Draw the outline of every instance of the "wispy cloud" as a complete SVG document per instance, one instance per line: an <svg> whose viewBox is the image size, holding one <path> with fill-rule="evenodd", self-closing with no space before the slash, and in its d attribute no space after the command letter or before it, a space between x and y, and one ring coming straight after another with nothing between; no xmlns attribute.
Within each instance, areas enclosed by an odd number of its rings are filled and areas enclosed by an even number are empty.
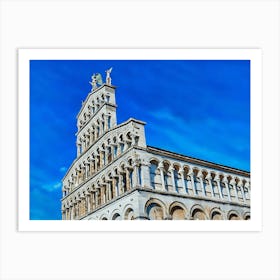
<svg viewBox="0 0 280 280"><path fill-rule="evenodd" d="M250 64L246 61L149 61L142 60L136 61L101 61L41 61L37 60L31 63L31 85L30 102L31 106L30 135L31 144L30 165L30 210L32 219L60 219L61 180L68 167L75 157L75 147L76 115L80 108L81 101L85 99L90 89L89 81L93 72L103 72L113 65L112 79L117 88L116 93L117 107L117 118L120 122L132 117L137 118L146 122L146 134L147 144L155 146L196 157L243 169L250 169Z"/></svg>

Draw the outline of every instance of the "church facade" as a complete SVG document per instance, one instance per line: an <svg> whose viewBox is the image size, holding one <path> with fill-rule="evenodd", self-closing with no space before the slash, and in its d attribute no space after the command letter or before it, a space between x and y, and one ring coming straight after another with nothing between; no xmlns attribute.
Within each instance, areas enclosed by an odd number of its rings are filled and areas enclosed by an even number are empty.
<svg viewBox="0 0 280 280"><path fill-rule="evenodd" d="M92 87L77 116L77 156L63 178L62 183L62 220L131 220L135 219L148 220L173 220L178 219L197 220L245 220L250 219L250 173L237 169L171 152L147 145L145 137L145 122L131 118L125 122L118 124L116 111L115 88L110 80L112 68L106 71L106 80L103 84L101 74L93 74L91 83Z"/></svg>

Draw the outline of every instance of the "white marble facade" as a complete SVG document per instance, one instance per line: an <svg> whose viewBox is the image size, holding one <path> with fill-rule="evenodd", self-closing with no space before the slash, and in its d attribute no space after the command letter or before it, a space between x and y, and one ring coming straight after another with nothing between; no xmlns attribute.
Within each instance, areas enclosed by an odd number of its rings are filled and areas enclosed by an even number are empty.
<svg viewBox="0 0 280 280"><path fill-rule="evenodd" d="M106 77L106 82L102 83L100 74L93 75L91 83L92 89L83 103L80 111L77 116L77 156L63 178L62 196L62 219L67 220L91 219L95 220L138 219L152 220L157 219L227 219L231 220L244 219L250 219L250 174L244 171L189 157L146 145L144 123L145 122L131 118L122 124L117 124L115 88L111 83L110 73L113 69L108 69Z"/></svg>

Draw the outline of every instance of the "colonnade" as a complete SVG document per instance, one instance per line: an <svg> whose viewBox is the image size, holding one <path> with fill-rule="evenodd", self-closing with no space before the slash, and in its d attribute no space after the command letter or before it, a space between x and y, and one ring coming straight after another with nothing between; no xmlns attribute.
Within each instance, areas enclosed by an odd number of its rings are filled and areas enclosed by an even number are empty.
<svg viewBox="0 0 280 280"><path fill-rule="evenodd" d="M175 193L197 197L204 199L212 199L230 202L242 203L248 205L250 204L250 182L249 178L232 173L220 172L210 169L178 163L172 163L166 160L161 161L153 159L149 161L141 160L138 158L131 158L120 164L115 163L105 175L101 175L91 180L75 192L69 196L64 204L63 213L65 219L78 219L103 205L108 203L118 197L134 188L139 186L156 190L157 191ZM85 174L91 174L92 170L89 164Z"/></svg>
<svg viewBox="0 0 280 280"><path fill-rule="evenodd" d="M79 156L84 152L101 136L107 131L111 129L112 123L111 124L112 118L113 117L109 114L102 114L102 116L92 123L88 129L79 137L76 143L77 151L77 156Z"/></svg>
<svg viewBox="0 0 280 280"><path fill-rule="evenodd" d="M178 163L171 164L169 161L151 160L150 163L150 173L151 185L153 189L187 194L194 196L207 197L226 200L230 202L235 202L250 203L250 182L249 178L230 173L216 171L194 166L190 166Z"/></svg>
<svg viewBox="0 0 280 280"><path fill-rule="evenodd" d="M87 108L83 110L83 111L78 119L78 121L77 125L79 130L82 129L91 118L101 107L104 103L109 103L110 101L110 97L109 93L105 94L103 92L100 97L98 96L92 99L90 103L87 107Z"/></svg>
<svg viewBox="0 0 280 280"><path fill-rule="evenodd" d="M133 161L131 158L126 163L122 163L119 167L116 167L105 176L98 178L92 183L84 187L73 194L65 201L63 205L62 210L63 219L79 219L99 207L111 201L141 184L141 166L138 160Z"/></svg>
<svg viewBox="0 0 280 280"><path fill-rule="evenodd" d="M120 156L129 148L138 144L139 136L135 135L130 132L124 134L120 134L119 136L115 136L106 140L98 145L95 145L94 150L87 157L83 157L73 166L65 186L63 196L67 195L81 184L85 182L91 178L94 174L98 172Z"/></svg>

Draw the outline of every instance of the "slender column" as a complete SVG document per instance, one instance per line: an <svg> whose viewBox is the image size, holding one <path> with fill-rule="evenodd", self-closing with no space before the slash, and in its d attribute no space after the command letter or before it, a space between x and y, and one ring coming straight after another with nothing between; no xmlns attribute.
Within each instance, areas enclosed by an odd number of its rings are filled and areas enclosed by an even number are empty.
<svg viewBox="0 0 280 280"><path fill-rule="evenodd" d="M237 186L240 187L242 195L243 202L245 203L246 201L245 193L244 192L243 183L241 179L239 179Z"/></svg>
<svg viewBox="0 0 280 280"><path fill-rule="evenodd" d="M71 205L71 215L70 219L73 220L74 220L75 216L75 205L73 202Z"/></svg>
<svg viewBox="0 0 280 280"><path fill-rule="evenodd" d="M234 190L236 201L239 201L237 187L236 182L234 178L233 177L230 181L230 185L232 185Z"/></svg>
<svg viewBox="0 0 280 280"><path fill-rule="evenodd" d="M88 133L85 134L86 144L86 149L88 149L90 145L90 134Z"/></svg>
<svg viewBox="0 0 280 280"><path fill-rule="evenodd" d="M222 191L220 182L220 178L218 174L216 174L214 179L217 183L218 190L219 192L220 199L223 199Z"/></svg>
<svg viewBox="0 0 280 280"><path fill-rule="evenodd" d="M164 168L162 162L160 162L158 167L160 171L161 180L162 186L162 190L165 190L166 186L165 188L164 173Z"/></svg>
<svg viewBox="0 0 280 280"><path fill-rule="evenodd" d="M86 180L89 176L89 163L85 162L84 164L85 168L85 178Z"/></svg>
<svg viewBox="0 0 280 280"><path fill-rule="evenodd" d="M140 185L139 170L139 163L137 160L135 163L134 161L133 168L133 186L131 187L135 187L134 188Z"/></svg>
<svg viewBox="0 0 280 280"><path fill-rule="evenodd" d="M98 171L98 160L100 160L100 156L98 155L95 156L95 172L97 172ZM99 158L99 159L98 158Z"/></svg>
<svg viewBox="0 0 280 280"><path fill-rule="evenodd" d="M103 152L101 149L99 152L99 156L100 168L104 167L103 166Z"/></svg>
<svg viewBox="0 0 280 280"><path fill-rule="evenodd" d="M94 173L95 163L94 162L94 158L92 155L90 158L90 167L89 165L90 169L90 175L93 175Z"/></svg>
<svg viewBox="0 0 280 280"><path fill-rule="evenodd" d="M212 198L213 196L214 198L214 195L212 183L212 178L210 172L209 172L206 177L207 180L210 188Z"/></svg>
<svg viewBox="0 0 280 280"><path fill-rule="evenodd" d="M172 187L172 191L175 192L177 192L176 187L175 179L174 172L175 169L171 166L170 166L169 170L171 174Z"/></svg>
<svg viewBox="0 0 280 280"><path fill-rule="evenodd" d="M91 210L91 201L90 203L91 196L89 192L87 191L85 192L86 200L86 214L88 214Z"/></svg>
<svg viewBox="0 0 280 280"><path fill-rule="evenodd" d="M114 189L115 191L115 197L118 197L120 194L119 190L119 186L120 182L119 184L119 179L118 175L115 175L113 179L113 183L115 187Z"/></svg>
<svg viewBox="0 0 280 280"><path fill-rule="evenodd" d="M201 170L199 170L197 177L199 177L200 181L200 185L202 190L202 195L205 196L206 196L206 194L204 186L203 178L203 174Z"/></svg>
<svg viewBox="0 0 280 280"><path fill-rule="evenodd" d="M101 205L105 204L106 202L106 190L104 186L102 184L100 187L101 201Z"/></svg>
<svg viewBox="0 0 280 280"><path fill-rule="evenodd" d="M114 176L111 180L112 184L112 198L113 200L116 196L116 184Z"/></svg>
<svg viewBox="0 0 280 280"><path fill-rule="evenodd" d="M108 115L105 115L104 118L104 126L106 132L108 129Z"/></svg>
<svg viewBox="0 0 280 280"><path fill-rule="evenodd" d="M128 175L130 175L129 168L127 167L125 168L126 182L127 186L127 190L130 190L131 188L130 180L130 176Z"/></svg>
<svg viewBox="0 0 280 280"><path fill-rule="evenodd" d="M106 146L103 152L104 154L103 162L103 166L104 166L108 163L107 158L107 148Z"/></svg>
<svg viewBox="0 0 280 280"><path fill-rule="evenodd" d="M150 175L150 163L146 161L142 161L141 166L141 183L142 187L151 188Z"/></svg>
<svg viewBox="0 0 280 280"><path fill-rule="evenodd" d="M184 169L182 168L179 169L179 174L181 178L181 182L182 188L184 191L185 192L187 192L187 189L185 184L184 175Z"/></svg>
<svg viewBox="0 0 280 280"><path fill-rule="evenodd" d="M223 183L225 184L227 191L228 196L228 200L231 201L231 197L229 187L228 181L226 177L224 175L223 179Z"/></svg>
<svg viewBox="0 0 280 280"><path fill-rule="evenodd" d="M250 189L250 184L249 180L246 180L245 185L246 189L247 187L248 193L249 200L251 200Z"/></svg>
<svg viewBox="0 0 280 280"><path fill-rule="evenodd" d="M85 143L85 138L83 138L82 140L81 138L82 144L82 152L84 152L86 148Z"/></svg>
<svg viewBox="0 0 280 280"><path fill-rule="evenodd" d="M101 204L102 206L105 202L104 197L104 189L101 185L99 189L100 194L101 202L100 200Z"/></svg>
<svg viewBox="0 0 280 280"><path fill-rule="evenodd" d="M88 199L89 205L89 209L88 207L90 213L93 209L93 191L91 188L89 191L89 196L88 197L89 201Z"/></svg>
<svg viewBox="0 0 280 280"><path fill-rule="evenodd" d="M93 132L93 128L91 127L89 131L89 141L90 145L94 142L93 137L94 137Z"/></svg>
<svg viewBox="0 0 280 280"><path fill-rule="evenodd" d="M215 196L214 193L212 183L212 177L210 172L209 171L205 178L207 181L211 192L211 196L214 197Z"/></svg>
<svg viewBox="0 0 280 280"><path fill-rule="evenodd" d="M99 205L98 200L98 194L99 190L97 188L94 193L95 206L95 210Z"/></svg>
<svg viewBox="0 0 280 280"><path fill-rule="evenodd" d="M188 176L190 176L191 182L193 193L193 195L197 195L195 184L193 174L194 176L193 170L190 169L188 173Z"/></svg>
<svg viewBox="0 0 280 280"><path fill-rule="evenodd" d="M79 219L80 215L80 203L81 201L79 197L76 201L77 201L76 208L76 217L74 218Z"/></svg>
<svg viewBox="0 0 280 280"><path fill-rule="evenodd" d="M108 182L109 190L109 200L112 200L114 197L113 180L111 178Z"/></svg>
<svg viewBox="0 0 280 280"><path fill-rule="evenodd" d="M94 139L96 140L98 137L98 127L99 126L95 125L94 130Z"/></svg>
<svg viewBox="0 0 280 280"><path fill-rule="evenodd" d="M77 157L79 157L81 153L81 143L79 142L76 143L77 151Z"/></svg>
<svg viewBox="0 0 280 280"><path fill-rule="evenodd" d="M84 200L85 198L83 194L80 196L80 203L79 204L80 208L79 206L80 210L79 209L80 212L80 216L81 218L84 214Z"/></svg>
<svg viewBox="0 0 280 280"><path fill-rule="evenodd" d="M119 174L119 195L123 194L124 191L123 186L123 175Z"/></svg>

